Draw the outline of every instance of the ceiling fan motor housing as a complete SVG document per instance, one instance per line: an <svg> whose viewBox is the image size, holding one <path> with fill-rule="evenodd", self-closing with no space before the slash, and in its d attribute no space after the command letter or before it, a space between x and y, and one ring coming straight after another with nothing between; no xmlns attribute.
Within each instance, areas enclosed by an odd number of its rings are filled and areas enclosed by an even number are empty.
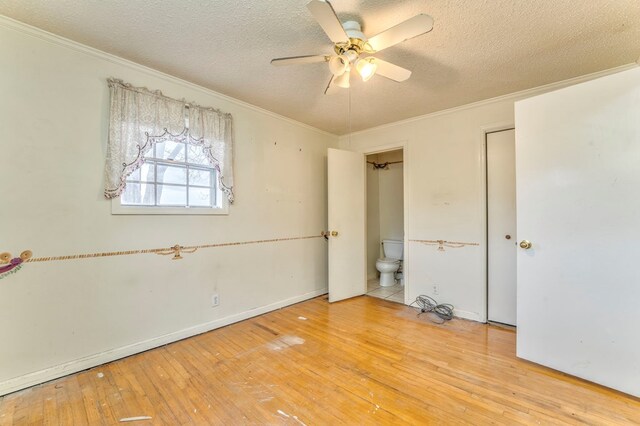
<svg viewBox="0 0 640 426"><path fill-rule="evenodd" d="M358 39L366 42L367 38L362 32L360 23L356 21L348 21L343 23L343 27L350 39Z"/></svg>
<svg viewBox="0 0 640 426"><path fill-rule="evenodd" d="M356 21L348 21L342 24L346 33L349 38L349 42L340 43L336 43L334 47L335 52L339 55L346 55L351 63L354 63L360 53L364 52L369 53L373 53L372 48L367 44L368 39L362 32L360 23ZM352 50L352 54L348 52Z"/></svg>

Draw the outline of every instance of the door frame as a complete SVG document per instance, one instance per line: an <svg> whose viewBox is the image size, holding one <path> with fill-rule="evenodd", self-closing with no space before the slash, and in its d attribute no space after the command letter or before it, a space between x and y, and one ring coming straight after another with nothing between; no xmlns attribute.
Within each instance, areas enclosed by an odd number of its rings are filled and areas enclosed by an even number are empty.
<svg viewBox="0 0 640 426"><path fill-rule="evenodd" d="M483 254L484 261L483 263L485 284L483 288L483 295L484 299L483 310L480 314L479 322L488 323L488 299L489 295L488 288L489 284L488 257L488 193L487 180L488 176L487 149L487 134L515 129L515 125L514 121L508 121L491 124L480 127L479 144L481 148L479 158L481 177L479 180L479 192L481 195L481 212L483 232L482 233L482 239L480 247Z"/></svg>
<svg viewBox="0 0 640 426"><path fill-rule="evenodd" d="M403 229L404 233L403 250L403 267L404 289L404 302L406 306L410 303L409 296L410 274L408 273L409 255L409 239L408 235L409 225L408 215L409 209L409 196L408 171L409 169L408 140L402 140L397 142L369 147L362 151L365 162L367 156L401 149L403 152ZM367 193L366 182L365 178L365 207L367 201L366 197ZM366 220L367 212L365 212L365 228L367 225ZM366 291L367 282L365 281L364 286ZM369 236L365 234L365 239Z"/></svg>

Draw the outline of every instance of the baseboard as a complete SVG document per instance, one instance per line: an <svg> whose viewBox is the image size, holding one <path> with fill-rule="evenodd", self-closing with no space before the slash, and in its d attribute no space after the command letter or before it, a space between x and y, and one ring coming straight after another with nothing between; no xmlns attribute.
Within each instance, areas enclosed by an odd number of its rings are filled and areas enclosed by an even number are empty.
<svg viewBox="0 0 640 426"><path fill-rule="evenodd" d="M454 316L458 318L461 318L470 320L478 322L484 322L484 321L478 313L474 312L455 309L454 310Z"/></svg>
<svg viewBox="0 0 640 426"><path fill-rule="evenodd" d="M209 331L297 303L328 293L326 288L317 290L260 307L174 332L133 344L92 355L4 381L0 383L0 396L84 370L173 342Z"/></svg>

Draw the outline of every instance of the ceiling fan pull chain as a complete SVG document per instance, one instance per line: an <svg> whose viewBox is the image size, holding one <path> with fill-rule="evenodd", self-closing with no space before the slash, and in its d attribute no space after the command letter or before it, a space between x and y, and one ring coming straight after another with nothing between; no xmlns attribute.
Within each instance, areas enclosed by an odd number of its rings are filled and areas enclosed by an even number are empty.
<svg viewBox="0 0 640 426"><path fill-rule="evenodd" d="M351 92L351 87L348 88L349 94L348 93L349 98L348 100L349 106L348 105L349 124L349 145L351 148L351 144L352 124L352 111Z"/></svg>

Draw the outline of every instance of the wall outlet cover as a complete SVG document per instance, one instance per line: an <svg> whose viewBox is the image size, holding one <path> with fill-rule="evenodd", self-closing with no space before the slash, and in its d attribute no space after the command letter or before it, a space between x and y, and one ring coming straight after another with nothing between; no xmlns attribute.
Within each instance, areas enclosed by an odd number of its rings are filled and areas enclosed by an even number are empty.
<svg viewBox="0 0 640 426"><path fill-rule="evenodd" d="M219 305L219 295L217 294L213 294L211 297L211 301L212 307L215 307Z"/></svg>

